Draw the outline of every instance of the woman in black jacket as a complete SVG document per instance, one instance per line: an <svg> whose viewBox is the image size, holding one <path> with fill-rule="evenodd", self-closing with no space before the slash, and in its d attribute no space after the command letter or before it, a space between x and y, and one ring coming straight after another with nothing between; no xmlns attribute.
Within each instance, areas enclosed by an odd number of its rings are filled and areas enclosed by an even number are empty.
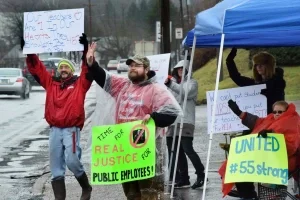
<svg viewBox="0 0 300 200"><path fill-rule="evenodd" d="M276 67L276 61L273 55L272 55L267 52L261 52L254 55L252 59L253 67L253 78L242 76L238 71L234 59L236 55L237 49L233 48L226 59L226 63L228 70L230 78L240 87L244 86L248 86L260 84L266 84L266 89L261 89L261 94L266 96L267 100L267 114L272 113L272 107L274 103L278 101L285 100L285 95L284 90L286 86L286 82L283 78L284 73L283 69ZM228 194L229 196L240 197L247 194L253 195L254 200L256 198L256 194L255 189L252 183L245 182L243 183L236 183L236 187L239 191L233 190ZM244 130L243 135L250 133L252 131ZM230 145L223 147L223 149L228 150ZM225 144L220 144L221 146Z"/></svg>
<svg viewBox="0 0 300 200"><path fill-rule="evenodd" d="M234 59L236 55L237 49L233 48L226 59L226 63L228 70L230 78L240 87L244 86L248 86L260 84L266 84L266 89L261 90L261 94L266 96L267 100L267 114L270 114L272 111L272 106L276 101L285 100L285 95L284 90L286 86L286 83L283 77L284 74L283 69L276 67L276 61L273 55L272 55L267 52L261 52L253 56L252 60L253 64L253 78L242 76L238 71Z"/></svg>

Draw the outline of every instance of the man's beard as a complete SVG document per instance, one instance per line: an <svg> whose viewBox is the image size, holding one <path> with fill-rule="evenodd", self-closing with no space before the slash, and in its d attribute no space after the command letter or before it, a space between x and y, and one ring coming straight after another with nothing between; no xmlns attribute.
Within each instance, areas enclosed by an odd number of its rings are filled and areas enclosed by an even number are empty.
<svg viewBox="0 0 300 200"><path fill-rule="evenodd" d="M67 79L72 76L72 74L67 72L63 72L60 74L60 78L63 79ZM63 74L67 74L67 77L62 77Z"/></svg>
<svg viewBox="0 0 300 200"><path fill-rule="evenodd" d="M137 72L129 72L128 74L128 78L134 83L138 83L143 82L146 78L146 74L139 75Z"/></svg>

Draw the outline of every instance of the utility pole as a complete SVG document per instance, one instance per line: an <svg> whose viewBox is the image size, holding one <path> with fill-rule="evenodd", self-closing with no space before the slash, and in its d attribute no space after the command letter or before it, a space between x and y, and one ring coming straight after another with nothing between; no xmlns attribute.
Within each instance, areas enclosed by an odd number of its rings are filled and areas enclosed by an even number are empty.
<svg viewBox="0 0 300 200"><path fill-rule="evenodd" d="M161 0L161 26L162 40L161 42L163 43L162 47L163 47L161 52L164 53L170 53L171 49L170 51L170 5L169 0Z"/></svg>
<svg viewBox="0 0 300 200"><path fill-rule="evenodd" d="M180 8L181 22L181 26L183 27L181 27L185 33L184 25L183 12L183 7L182 0L178 0L180 1Z"/></svg>
<svg viewBox="0 0 300 200"><path fill-rule="evenodd" d="M92 19L91 4L91 0L89 0L89 6L88 4L89 8L89 41L91 44L92 40Z"/></svg>
<svg viewBox="0 0 300 200"><path fill-rule="evenodd" d="M189 0L186 0L186 4L187 16L189 26L190 24L190 19L189 8L189 4L190 4Z"/></svg>

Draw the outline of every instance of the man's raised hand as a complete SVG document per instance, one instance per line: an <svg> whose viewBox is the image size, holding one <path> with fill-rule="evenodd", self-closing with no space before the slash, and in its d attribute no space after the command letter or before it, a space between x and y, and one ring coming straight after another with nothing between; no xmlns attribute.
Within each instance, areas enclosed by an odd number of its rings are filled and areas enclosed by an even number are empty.
<svg viewBox="0 0 300 200"><path fill-rule="evenodd" d="M94 53L96 49L97 45L97 43L95 42L91 42L93 43L89 45L87 55L86 54L87 62L88 66L91 66L93 64L94 60Z"/></svg>

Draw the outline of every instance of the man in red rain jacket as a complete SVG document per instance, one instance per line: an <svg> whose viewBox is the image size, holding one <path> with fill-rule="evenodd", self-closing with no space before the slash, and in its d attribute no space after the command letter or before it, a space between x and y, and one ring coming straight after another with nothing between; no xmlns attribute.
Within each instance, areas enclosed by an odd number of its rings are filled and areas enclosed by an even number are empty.
<svg viewBox="0 0 300 200"><path fill-rule="evenodd" d="M65 179L64 181L66 164L74 174L82 188L82 193L81 200L86 200L90 199L92 188L90 185L82 164L80 161L81 156L80 139L80 131L83 127L85 119L84 104L85 96L91 85L92 80L88 75L88 71L85 59L88 43L85 33L80 38L80 43L84 45L85 48L82 59L82 70L79 77L73 75L74 71L74 65L68 60L61 60L58 65L59 77L53 77L47 72L45 67L36 54L31 54L27 55L26 61L29 71L46 91L45 118L51 128L49 137L50 159L50 168L52 176L52 180L51 182L54 194L56 200L63 200L66 198ZM22 39L21 47L23 48L25 43Z"/></svg>

